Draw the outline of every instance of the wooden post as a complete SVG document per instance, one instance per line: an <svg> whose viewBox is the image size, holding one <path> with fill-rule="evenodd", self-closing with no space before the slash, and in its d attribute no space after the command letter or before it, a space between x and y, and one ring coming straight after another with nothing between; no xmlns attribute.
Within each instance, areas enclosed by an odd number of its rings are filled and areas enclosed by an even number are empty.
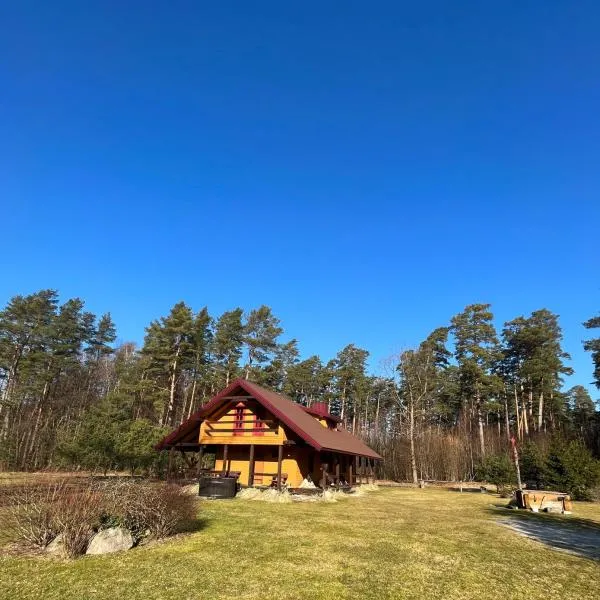
<svg viewBox="0 0 600 600"><path fill-rule="evenodd" d="M278 448L278 454L277 477L277 487L278 491L281 491L281 477L282 471L283 449L283 445L279 445Z"/></svg>
<svg viewBox="0 0 600 600"><path fill-rule="evenodd" d="M169 451L168 463L167 472L167 480L170 480L172 476L173 462L174 461L175 449L174 447L171 447Z"/></svg>
<svg viewBox="0 0 600 600"><path fill-rule="evenodd" d="M358 456L355 457L356 475L356 483L359 484L360 482L360 457Z"/></svg>
<svg viewBox="0 0 600 600"><path fill-rule="evenodd" d="M354 482L353 481L353 469L352 460L350 460L349 463L348 470L348 474L349 480L348 482L350 486L353 486Z"/></svg>
<svg viewBox="0 0 600 600"><path fill-rule="evenodd" d="M199 478L201 474L202 470L203 460L203 456L204 446L200 444L199 449L197 455L197 477Z"/></svg>
<svg viewBox="0 0 600 600"><path fill-rule="evenodd" d="M248 486L252 487L254 483L255 459L255 448L254 444L250 444L249 455L249 463Z"/></svg>
<svg viewBox="0 0 600 600"><path fill-rule="evenodd" d="M228 468L227 464L228 460L228 445L226 444L224 445L223 454L223 455L222 475L225 476L227 475Z"/></svg>
<svg viewBox="0 0 600 600"><path fill-rule="evenodd" d="M325 490L327 485L327 474L328 464L326 463L322 463L322 471L321 486L323 490Z"/></svg>
<svg viewBox="0 0 600 600"><path fill-rule="evenodd" d="M340 479L340 465L339 458L336 458L335 467L335 482L339 487Z"/></svg>

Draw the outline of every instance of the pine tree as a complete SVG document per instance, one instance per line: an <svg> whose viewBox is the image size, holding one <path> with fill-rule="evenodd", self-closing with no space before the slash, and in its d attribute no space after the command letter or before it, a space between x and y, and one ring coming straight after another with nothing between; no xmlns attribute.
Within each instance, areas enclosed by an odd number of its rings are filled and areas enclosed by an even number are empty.
<svg viewBox="0 0 600 600"><path fill-rule="evenodd" d="M485 455L484 421L483 417L487 402L501 391L501 382L498 376L494 374L494 370L501 356L496 332L492 322L492 315L489 304L475 304L466 307L464 311L452 318L452 330L455 340L455 357L458 364L458 370L461 395L464 401L471 401L476 416L481 454Z"/></svg>
<svg viewBox="0 0 600 600"><path fill-rule="evenodd" d="M244 327L242 323L242 318L243 312L241 308L237 308L223 313L216 323L213 344L213 354L216 360L216 366L215 389L228 385L232 379L236 376L239 368L239 362L242 355L242 347L244 339Z"/></svg>
<svg viewBox="0 0 600 600"><path fill-rule="evenodd" d="M584 341L584 349L591 353L594 366L594 382L596 387L600 389L600 337L599 337ZM584 324L585 329L595 329L600 328L600 316L596 316L588 320Z"/></svg>
<svg viewBox="0 0 600 600"><path fill-rule="evenodd" d="M343 422L348 422L350 417L352 421L352 430L356 430L356 421L361 405L365 400L368 389L368 383L366 373L366 362L369 355L368 351L357 347L353 344L349 344L338 353L333 363L334 369L334 384L335 398L332 404L332 410L339 415Z"/></svg>
<svg viewBox="0 0 600 600"><path fill-rule="evenodd" d="M448 334L448 328L438 328L415 350L407 350L401 354L397 369L400 375L401 396L405 402L408 415L408 429L411 469L413 483L418 484L417 464L415 440L417 424L424 422L426 416L430 411L435 402L435 395L440 386L442 370L447 366L449 354L446 345Z"/></svg>
<svg viewBox="0 0 600 600"><path fill-rule="evenodd" d="M183 406L181 383L181 375L194 361L193 345L194 319L191 309L184 302L179 302L171 310L169 315L151 323L148 328L142 352L149 359L148 370L149 377L155 381L157 408L160 414L159 425L174 425L181 416Z"/></svg>
<svg viewBox="0 0 600 600"><path fill-rule="evenodd" d="M279 325L280 321L272 313L271 309L264 305L253 310L248 314L244 329L244 343L246 347L247 358L245 369L245 378L248 379L253 368L255 367L259 368L263 366L275 352L277 348L277 339L283 330Z"/></svg>
<svg viewBox="0 0 600 600"><path fill-rule="evenodd" d="M570 412L574 426L582 433L589 427L596 414L596 407L588 391L582 385L575 385L567 393Z"/></svg>

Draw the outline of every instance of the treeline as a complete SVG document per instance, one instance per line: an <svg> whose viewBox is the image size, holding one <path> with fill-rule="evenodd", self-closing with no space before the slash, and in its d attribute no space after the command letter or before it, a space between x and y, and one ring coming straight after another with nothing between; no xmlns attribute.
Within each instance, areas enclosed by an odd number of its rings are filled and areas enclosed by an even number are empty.
<svg viewBox="0 0 600 600"><path fill-rule="evenodd" d="M368 351L349 344L326 362L316 355L301 361L297 340L285 340L280 322L267 305L245 312L240 307L214 317L205 307L196 313L183 302L176 304L167 315L149 324L141 349L128 342L115 347L116 330L109 314L98 317L86 311L82 300L72 299L60 304L56 291L44 290L29 296L14 296L0 313L0 460L5 469L73 468L152 468L160 458L151 447L165 432L180 423L235 377L245 377L284 393L302 405L324 400L348 429L370 441L386 458L383 475L397 479L470 479L486 456L507 452L511 435L522 445L529 441L544 447L552 438L580 439L590 453L600 455L600 419L594 403L584 386L563 391L563 377L571 373L557 316L546 309L513 319L497 333L489 305L473 304L432 333L418 346L389 360L389 372L379 377L367 372ZM600 385L600 337L584 343L594 359L596 385ZM600 326L600 317L585 323L591 329Z"/></svg>

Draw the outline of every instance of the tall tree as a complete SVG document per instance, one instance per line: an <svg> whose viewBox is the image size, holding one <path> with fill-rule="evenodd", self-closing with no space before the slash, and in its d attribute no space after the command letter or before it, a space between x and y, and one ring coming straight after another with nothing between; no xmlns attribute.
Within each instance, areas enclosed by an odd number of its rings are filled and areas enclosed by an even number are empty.
<svg viewBox="0 0 600 600"><path fill-rule="evenodd" d="M144 345L142 352L149 358L148 371L150 377L154 379L157 396L157 408L160 414L159 425L174 425L177 420L178 409L182 406L182 390L177 387L181 382L181 375L184 370L189 369L194 359L193 347L194 317L190 308L183 302L179 302L171 310L169 315L151 323L147 330Z"/></svg>
<svg viewBox="0 0 600 600"><path fill-rule="evenodd" d="M415 442L417 421L422 422L424 413L434 405L434 397L441 384L441 373L448 363L449 352L446 347L448 328L438 328L415 350L407 350L400 355L399 363L397 369L400 375L401 397L404 401L408 414L408 431L410 454L411 471L413 483L418 484L416 448Z"/></svg>
<svg viewBox="0 0 600 600"><path fill-rule="evenodd" d="M455 356L459 371L460 392L463 399L472 402L476 416L481 454L485 456L485 443L483 414L486 402L496 395L501 388L501 382L498 376L494 374L494 369L501 356L496 332L492 322L493 317L489 304L474 304L466 307L464 311L452 318L452 331L455 341Z"/></svg>
<svg viewBox="0 0 600 600"><path fill-rule="evenodd" d="M584 349L591 353L594 366L594 382L596 387L600 389L600 337L596 337L584 342ZM600 316L596 316L588 320L584 324L585 329L595 329L600 328Z"/></svg>
<svg viewBox="0 0 600 600"><path fill-rule="evenodd" d="M587 389L580 385L575 385L567 393L570 411L572 416L573 423L580 433L583 433L585 429L589 427L591 421L594 417L596 413L596 407Z"/></svg>
<svg viewBox="0 0 600 600"><path fill-rule="evenodd" d="M366 362L369 355L368 351L357 347L353 344L349 344L337 354L334 364L334 388L336 397L334 410L338 412L341 420L347 423L349 416L352 420L352 430L356 430L356 419L362 403L367 395L368 383L366 372Z"/></svg>
<svg viewBox="0 0 600 600"><path fill-rule="evenodd" d="M190 376L192 381L189 392L187 402L187 408L184 412L188 418L196 408L198 388L201 388L203 398L209 389L210 381L210 375L211 347L213 342L212 319L209 314L207 306L200 310L193 319L191 342L191 353L192 359L190 364L191 370Z"/></svg>
<svg viewBox="0 0 600 600"><path fill-rule="evenodd" d="M270 307L263 305L257 309L254 309L248 314L244 329L244 335L243 339L246 347L247 357L245 368L245 378L248 379L251 371L254 367L262 367L273 355L277 349L277 339L283 330L279 325L280 321L273 315Z"/></svg>
<svg viewBox="0 0 600 600"><path fill-rule="evenodd" d="M223 313L216 323L213 341L213 353L216 360L216 387L223 385L228 385L235 375L239 367L239 362L242 355L242 350L244 338L244 327L242 323L242 318L243 312L241 308L237 308Z"/></svg>

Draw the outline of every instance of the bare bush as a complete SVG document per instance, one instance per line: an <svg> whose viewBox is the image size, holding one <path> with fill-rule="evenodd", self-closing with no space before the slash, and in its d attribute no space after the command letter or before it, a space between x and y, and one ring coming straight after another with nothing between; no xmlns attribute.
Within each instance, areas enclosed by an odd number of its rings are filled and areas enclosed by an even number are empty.
<svg viewBox="0 0 600 600"><path fill-rule="evenodd" d="M104 512L104 499L101 493L92 487L68 490L59 496L54 506L54 517L58 530L63 536L63 543L65 554L70 557L75 557L84 554L91 538L100 526L102 516Z"/></svg>
<svg viewBox="0 0 600 600"><path fill-rule="evenodd" d="M194 519L197 513L197 504L196 499L188 494L179 486L160 483L141 483L129 481L122 481L106 487L104 491L106 498L106 517L110 524L118 524L130 530L136 542L145 537L150 537L160 539L175 533L185 522Z"/></svg>
<svg viewBox="0 0 600 600"><path fill-rule="evenodd" d="M3 494L2 504L6 507L2 513L3 517L0 526L13 538L40 548L47 546L60 532L59 526L56 520L55 508L57 500L64 492L65 482L57 482L48 485L30 486L16 486L6 489Z"/></svg>
<svg viewBox="0 0 600 600"><path fill-rule="evenodd" d="M145 537L163 538L174 533L186 522L196 518L197 504L195 499L178 486L156 483L124 481L97 483L87 482L77 485L69 484L67 480L35 486L16 486L3 492L1 504L5 507L0 513L0 525L14 539L44 549L57 535L62 535L62 543L66 556L73 557L84 554L91 538L100 529L119 525L131 531L136 543Z"/></svg>

